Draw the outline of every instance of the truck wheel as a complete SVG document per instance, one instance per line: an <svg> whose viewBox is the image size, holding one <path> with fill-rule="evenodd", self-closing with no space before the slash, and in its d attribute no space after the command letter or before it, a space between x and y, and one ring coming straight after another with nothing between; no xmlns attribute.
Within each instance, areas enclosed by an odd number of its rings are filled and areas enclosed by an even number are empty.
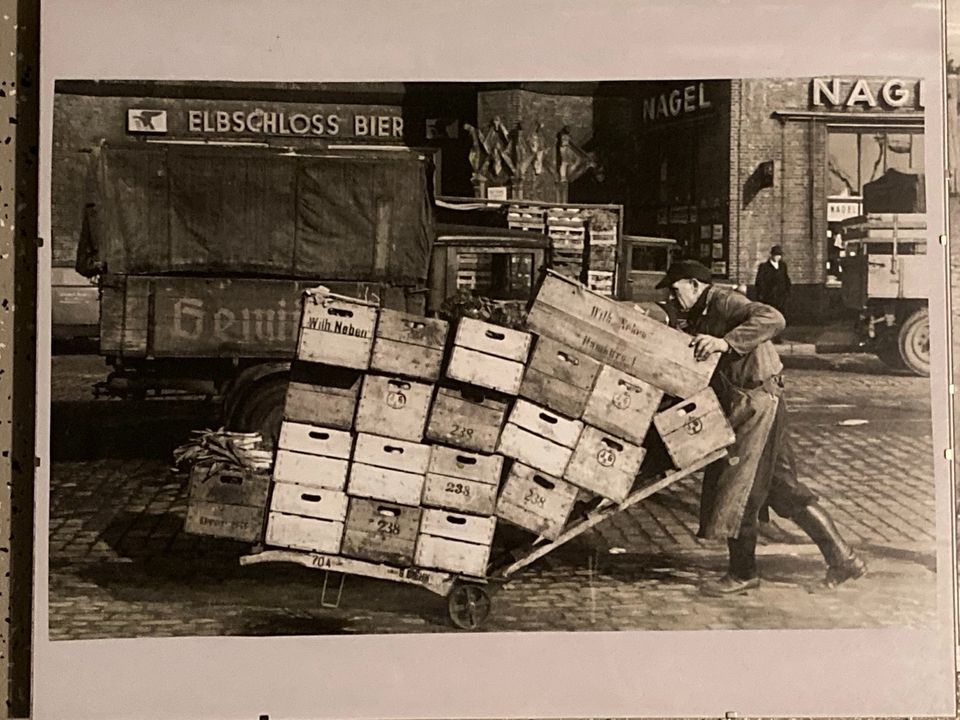
<svg viewBox="0 0 960 720"><path fill-rule="evenodd" d="M928 309L922 308L911 314L901 326L898 336L898 345L903 366L915 375L930 376L930 350L929 317Z"/></svg>
<svg viewBox="0 0 960 720"><path fill-rule="evenodd" d="M269 449L276 447L279 436L288 381L288 377L285 375L266 378L252 386L244 397L238 412L238 429L243 432L259 432L263 439L264 446Z"/></svg>
<svg viewBox="0 0 960 720"><path fill-rule="evenodd" d="M886 338L876 346L875 351L878 358L887 366L892 369L901 370L905 370L906 366L901 355L898 338Z"/></svg>

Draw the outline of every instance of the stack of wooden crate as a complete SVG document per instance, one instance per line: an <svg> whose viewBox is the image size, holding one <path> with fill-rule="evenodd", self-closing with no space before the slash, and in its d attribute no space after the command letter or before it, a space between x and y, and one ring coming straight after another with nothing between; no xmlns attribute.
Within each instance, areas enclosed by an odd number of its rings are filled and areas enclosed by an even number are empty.
<svg viewBox="0 0 960 720"><path fill-rule="evenodd" d="M556 272L566 277L578 280L582 279L584 274L584 262L586 243L586 221L578 208L562 207L551 207L546 209L546 233L550 239L552 261L551 266Z"/></svg>
<svg viewBox="0 0 960 720"><path fill-rule="evenodd" d="M717 361L695 362L687 336L557 274L548 273L528 316L528 333L462 317L451 334L447 322L380 309L365 302L328 294L306 295L300 337L274 464L263 543L269 546L347 556L372 562L437 569L472 576L485 575L499 518L548 540L558 538L569 521L577 500L600 497L620 504L630 495L646 461L648 440L659 436L677 468L687 467L734 440L729 425L707 385ZM267 490L248 483L249 494L262 490L261 506Z"/></svg>
<svg viewBox="0 0 960 720"><path fill-rule="evenodd" d="M587 285L590 290L606 296L613 296L615 289L617 258L617 227L608 227L609 223L600 222L600 218L592 217L589 226L588 242L589 248L588 254L589 258L587 277Z"/></svg>

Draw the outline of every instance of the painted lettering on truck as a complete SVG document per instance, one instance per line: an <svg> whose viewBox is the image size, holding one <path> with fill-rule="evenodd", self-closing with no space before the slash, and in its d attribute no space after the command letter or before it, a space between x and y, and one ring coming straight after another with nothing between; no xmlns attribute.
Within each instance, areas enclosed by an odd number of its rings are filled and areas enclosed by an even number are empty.
<svg viewBox="0 0 960 720"><path fill-rule="evenodd" d="M273 308L228 307L211 304L200 298L184 297L177 299L173 305L173 319L171 333L174 339L194 341L208 336L217 341L225 343L245 343L258 341L273 342L296 341L300 316L299 308L288 309L286 300L279 300Z"/></svg>

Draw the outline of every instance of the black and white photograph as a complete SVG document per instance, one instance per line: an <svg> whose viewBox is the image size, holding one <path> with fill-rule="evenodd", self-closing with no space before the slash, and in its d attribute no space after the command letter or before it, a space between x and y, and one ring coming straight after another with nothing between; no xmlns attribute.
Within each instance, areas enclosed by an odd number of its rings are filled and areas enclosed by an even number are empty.
<svg viewBox="0 0 960 720"><path fill-rule="evenodd" d="M63 80L56 83L52 187L53 317L49 632L57 640L185 635L295 635L416 632L865 628L932 625L936 612L924 147L924 83L917 78L837 75L793 78L610 82L300 84Z"/></svg>
<svg viewBox="0 0 960 720"><path fill-rule="evenodd" d="M42 16L37 341L34 635L35 717L347 717L934 716L955 707L957 527L951 456L948 201L957 190L939 166L958 135L942 110L956 105L956 73L935 48L947 33L938 2L713 2L557 3L312 2L96 3L85 8L51 0Z"/></svg>

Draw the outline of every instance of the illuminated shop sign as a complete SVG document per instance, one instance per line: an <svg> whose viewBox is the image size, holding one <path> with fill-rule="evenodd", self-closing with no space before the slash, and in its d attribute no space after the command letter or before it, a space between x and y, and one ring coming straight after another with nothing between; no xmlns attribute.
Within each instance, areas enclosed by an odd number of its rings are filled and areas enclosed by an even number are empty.
<svg viewBox="0 0 960 720"><path fill-rule="evenodd" d="M901 79L891 79L884 81L864 79L816 78L811 81L811 106L837 109L923 109L922 91L924 86L918 81L909 82Z"/></svg>

